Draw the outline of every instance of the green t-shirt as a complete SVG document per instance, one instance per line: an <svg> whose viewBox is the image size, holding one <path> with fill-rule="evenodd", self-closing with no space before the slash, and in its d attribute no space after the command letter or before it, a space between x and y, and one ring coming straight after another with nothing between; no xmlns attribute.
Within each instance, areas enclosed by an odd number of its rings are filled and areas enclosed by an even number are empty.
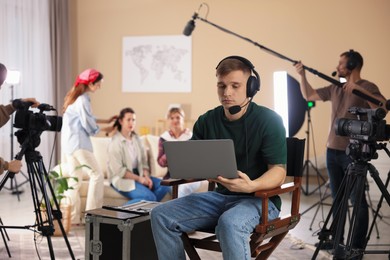
<svg viewBox="0 0 390 260"><path fill-rule="evenodd" d="M251 102L248 106L246 113L239 119L234 121L229 121L225 116L223 107L219 106L211 110L200 116L194 126L192 139L232 139L234 144L237 164L238 169L249 176L252 180L261 176L268 168L268 164L286 164L287 153L286 148L286 135L282 120L278 114L272 110ZM223 186L218 184L217 191L224 194L239 194L230 191ZM276 206L280 209L281 204L279 196L272 199Z"/></svg>

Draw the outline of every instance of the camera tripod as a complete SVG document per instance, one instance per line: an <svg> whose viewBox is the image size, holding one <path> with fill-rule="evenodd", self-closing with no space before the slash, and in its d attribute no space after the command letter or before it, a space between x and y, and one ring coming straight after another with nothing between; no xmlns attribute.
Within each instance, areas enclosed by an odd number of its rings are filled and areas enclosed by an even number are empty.
<svg viewBox="0 0 390 260"><path fill-rule="evenodd" d="M23 132L26 130L20 130L14 134L23 139L21 151L16 156L16 160L21 160L24 155L27 165L27 169L31 191L32 198L34 206L35 218L36 222L35 225L25 226L5 226L1 225L0 229L6 229L8 228L33 230L41 234L47 238L48 247L51 259L55 259L55 257L51 237L54 233L54 220L57 220L70 255L71 259L75 259L73 252L61 221L62 217L62 213L59 209L59 205L54 194L54 190L49 180L48 174L43 163L41 154L33 149L40 143L39 136L40 133L30 134L35 131ZM8 178L14 178L14 173L8 171L0 184L0 192ZM44 212L40 207L43 202L45 206ZM49 191L51 196L49 198Z"/></svg>
<svg viewBox="0 0 390 260"><path fill-rule="evenodd" d="M390 195L387 189L389 183L390 173L384 185L381 180L378 172L374 166L367 162L375 155L377 155L375 148L368 144L362 144L362 150L367 151L373 150L373 152L369 152L370 156L365 158L361 158L360 153L357 157L352 155L353 162L349 163L347 170L335 199L335 201L341 201L337 209L335 207L336 204L333 204L321 230L318 235L320 240L316 249L312 257L313 260L317 257L319 251L323 243L330 235L334 235L333 254L333 259L350 259L352 258L361 259L364 254L388 254L390 259L390 250L382 251L367 251L365 250L382 203L384 197L390 207ZM374 215L374 218L362 248L357 249L352 247L352 243L358 228L358 224L357 217L359 213L362 200L364 195L367 173L368 171L380 190L382 195L377 210ZM348 208L348 200L352 192L355 192L355 201L350 219L350 225L347 238L345 245L342 245L342 239ZM333 213L333 220L328 230L327 226L329 221ZM386 147L382 145L380 149L385 149L386 153L390 156L390 154Z"/></svg>

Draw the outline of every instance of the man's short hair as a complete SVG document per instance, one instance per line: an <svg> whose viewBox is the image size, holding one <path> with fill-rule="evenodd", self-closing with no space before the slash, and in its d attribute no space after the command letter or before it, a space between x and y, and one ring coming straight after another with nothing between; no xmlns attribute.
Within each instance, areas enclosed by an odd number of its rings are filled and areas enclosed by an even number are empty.
<svg viewBox="0 0 390 260"><path fill-rule="evenodd" d="M7 73L7 69L6 66L1 63L0 64L0 87L3 84L6 78Z"/></svg>
<svg viewBox="0 0 390 260"><path fill-rule="evenodd" d="M358 52L351 49L351 50L344 52L339 56L341 57L345 56L348 59L347 64L347 69L351 71L356 68L356 69L361 70L361 67L362 69L364 63L362 55Z"/></svg>
<svg viewBox="0 0 390 260"><path fill-rule="evenodd" d="M216 73L217 77L219 75L224 76L230 73L230 72L240 70L246 73L252 74L251 73L251 68L246 64L240 60L232 58L228 58L223 60L217 65L216 69Z"/></svg>

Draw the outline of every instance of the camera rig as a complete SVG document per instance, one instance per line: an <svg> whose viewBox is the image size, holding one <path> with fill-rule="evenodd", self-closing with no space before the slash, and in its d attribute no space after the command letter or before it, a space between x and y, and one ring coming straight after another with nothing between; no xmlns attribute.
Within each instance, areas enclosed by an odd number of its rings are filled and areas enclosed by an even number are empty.
<svg viewBox="0 0 390 260"><path fill-rule="evenodd" d="M16 109L15 118L13 126L21 129L14 133L19 143L21 144L25 143L26 139L29 138L28 144L32 150L40 145L40 136L43 131L54 131L58 132L61 131L62 125L62 117L56 116L50 116L45 114L44 111L48 111L55 110L53 107L47 104L41 104L38 106L39 112L34 112L29 109L33 103L31 102L25 102L19 99L14 99L11 105Z"/></svg>
<svg viewBox="0 0 390 260"><path fill-rule="evenodd" d="M376 150L382 147L376 142L381 141L385 141L390 139L390 125L387 125L385 120L386 112L383 108L371 109L352 107L347 111L350 113L357 116L357 119L340 118L336 120L334 127L337 135L344 136L349 136L350 140L350 144L347 148L346 152L353 160L364 161L368 161L377 157Z"/></svg>
<svg viewBox="0 0 390 260"><path fill-rule="evenodd" d="M386 121L384 119L386 115L386 111L382 108L372 109L368 109L355 107L351 107L348 111L350 113L357 116L357 120L353 119L341 118L336 120L335 127L336 134L342 136L348 136L352 139L362 140L368 142L385 141L390 138L390 125L386 125ZM364 117L368 118L364 121Z"/></svg>
<svg viewBox="0 0 390 260"><path fill-rule="evenodd" d="M62 217L58 202L54 194L54 190L49 180L48 173L44 165L41 154L34 149L40 144L40 136L43 131L60 131L62 126L62 117L54 116L48 116L42 112L46 111L55 110L52 106L45 104L38 105L39 112L35 113L29 110L33 103L29 102L25 102L18 99L11 102L16 111L13 127L20 128L15 134L21 147L21 151L14 158L21 161L24 155L26 160L32 199L34 205L35 219L35 224L27 226L6 226L0 225L0 229L11 228L24 229L28 229L39 233L47 238L48 247L51 259L55 259L54 251L51 238L54 232L54 221L57 220L59 226L63 237L67 246L71 259L75 259L72 249L61 221ZM15 174L8 171L0 183L0 191L9 177L13 178ZM41 210L41 202L46 205L45 210ZM52 197L53 205L49 201Z"/></svg>
<svg viewBox="0 0 390 260"><path fill-rule="evenodd" d="M367 244L384 198L390 207L390 195L387 189L390 181L390 170L385 185L379 177L379 173L372 164L368 163L371 159L378 159L377 149L383 149L390 158L390 153L385 144L377 142L390 140L390 127L384 119L386 115L386 111L383 108L371 109L351 107L348 112L357 116L357 119L343 118L337 119L334 126L336 134L342 136L348 136L350 140L346 153L352 160L347 169L334 201L338 201L340 205L336 206L334 202L319 234L319 243L313 255L312 259L316 259L318 253L325 239L332 234L334 242L332 253L335 259L360 259L365 254L388 254L390 257L390 250L386 251L376 250L366 250ZM358 218L360 210L360 202L363 200L367 173L369 172L382 194L375 212L373 221L362 248L357 249L352 247L352 241L356 233L358 226ZM344 245L341 241L341 237L343 236L344 226L349 205L348 200L353 192L355 192L355 201L353 208L352 215L349 217L350 223L347 240ZM329 228L327 226L333 213L336 220L332 222Z"/></svg>

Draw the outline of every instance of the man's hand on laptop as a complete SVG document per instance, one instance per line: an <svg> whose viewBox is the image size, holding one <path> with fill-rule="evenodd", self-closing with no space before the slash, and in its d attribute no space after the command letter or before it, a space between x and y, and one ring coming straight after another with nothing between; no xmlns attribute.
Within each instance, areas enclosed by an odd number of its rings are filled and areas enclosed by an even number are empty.
<svg viewBox="0 0 390 260"><path fill-rule="evenodd" d="M220 176L219 175L217 179L212 179L212 181L219 183L226 187L229 190L235 192L242 192L249 193L253 192L253 181L245 174L240 171L238 171L238 178L231 179Z"/></svg>

